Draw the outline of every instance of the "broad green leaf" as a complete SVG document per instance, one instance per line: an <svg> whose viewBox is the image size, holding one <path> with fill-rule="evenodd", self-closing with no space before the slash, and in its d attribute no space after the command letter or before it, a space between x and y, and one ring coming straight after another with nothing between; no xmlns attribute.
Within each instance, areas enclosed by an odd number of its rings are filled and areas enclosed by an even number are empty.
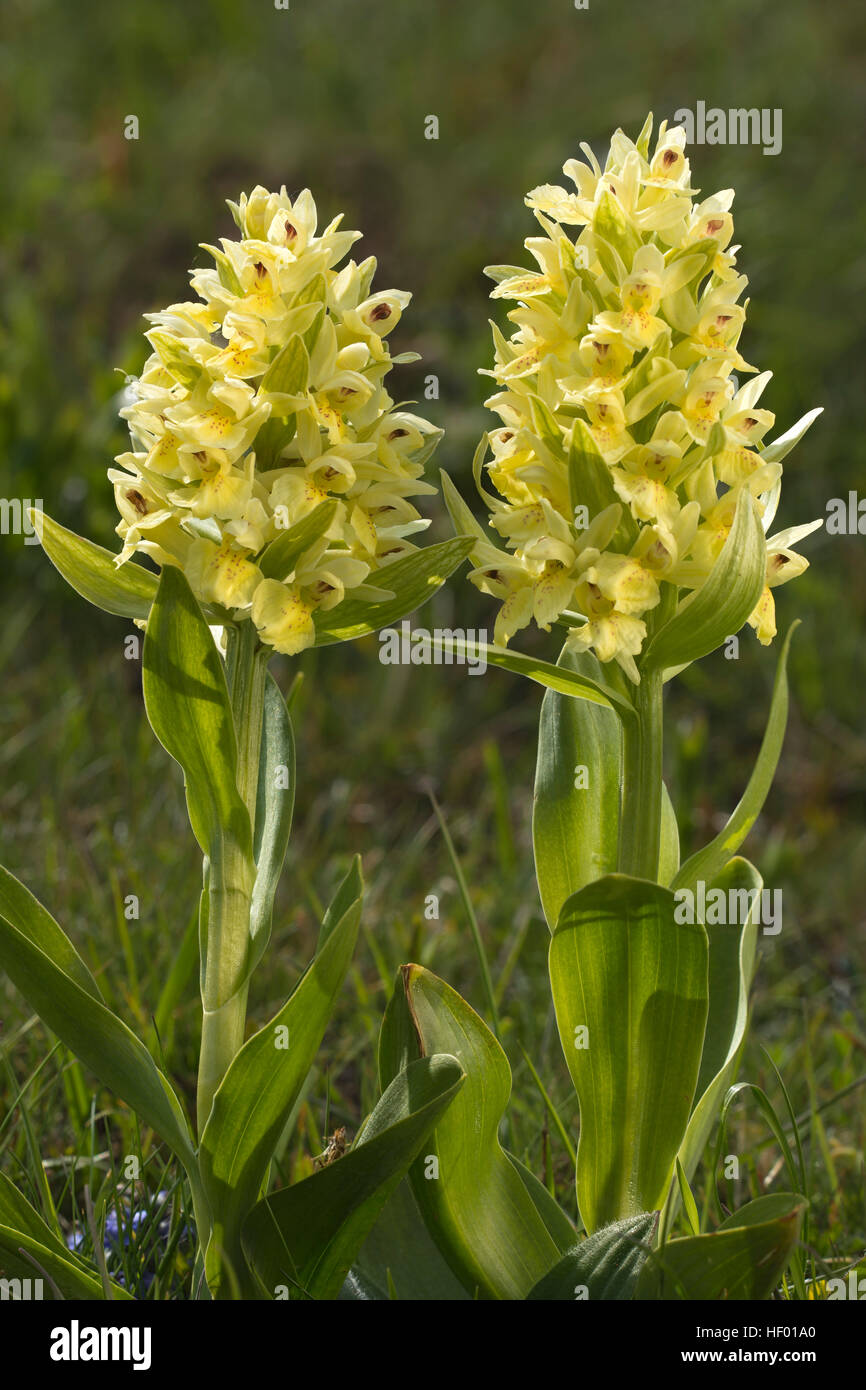
<svg viewBox="0 0 866 1390"><path fill-rule="evenodd" d="M511 1092L511 1072L504 1051L480 1018L456 992L421 966L405 966L385 1016L380 1041L380 1073L383 1086L417 1057L443 1051L456 1056L466 1074L466 1083L429 1140L425 1154L412 1166L411 1179L414 1194L430 1236L468 1292L484 1299L522 1299L556 1261L562 1251L549 1232L523 1180L499 1143L498 1128Z"/></svg>
<svg viewBox="0 0 866 1390"><path fill-rule="evenodd" d="M748 1022L748 996L754 970L758 930L755 906L762 887L762 880L752 865L742 858L734 858L710 886L725 893L728 903L732 894L751 894L752 909L742 916L739 924L706 924L709 946L709 1010L696 1094L697 1099L678 1156L687 1180L691 1181L715 1126L723 1100L735 1076ZM676 1189L671 1189L662 1226L667 1230L679 1205Z"/></svg>
<svg viewBox="0 0 866 1390"><path fill-rule="evenodd" d="M89 969L72 943L52 916L27 888L4 867L0 865L0 914L13 924L27 924L23 927L35 945L54 961L55 965L92 997L103 1003L101 992Z"/></svg>
<svg viewBox="0 0 866 1390"><path fill-rule="evenodd" d="M803 1198L790 1194L774 1194L757 1199L733 1215L714 1232L671 1241L653 1253L644 1266L638 1281L636 1296L639 1300L762 1300L770 1298L797 1246L804 1207Z"/></svg>
<svg viewBox="0 0 866 1390"><path fill-rule="evenodd" d="M513 1154L505 1150L506 1155L520 1178L546 1228L559 1249L566 1249L575 1238L576 1232L572 1222L549 1191L530 1169Z"/></svg>
<svg viewBox="0 0 866 1390"><path fill-rule="evenodd" d="M249 815L237 787L237 744L224 667L208 626L182 572L173 566L164 568L146 632L143 653L143 695L148 718L160 743L183 769L191 825L199 845L213 864L220 858L222 841L227 835L251 856L252 838Z"/></svg>
<svg viewBox="0 0 866 1390"><path fill-rule="evenodd" d="M51 1277L62 1295L70 1299L103 1299L105 1295L100 1276L75 1252L69 1250L57 1232L50 1227L32 1205L5 1175L0 1174L0 1265L11 1277L40 1278L40 1271L20 1253L21 1249L36 1258L39 1264ZM127 1299L131 1296L119 1285L112 1283L112 1292L116 1298ZM52 1296L47 1286L43 1291L46 1297Z"/></svg>
<svg viewBox="0 0 866 1390"><path fill-rule="evenodd" d="M632 1299L639 1274L649 1252L649 1245L657 1220L656 1213L646 1213L609 1224L574 1246L532 1290L527 1297L534 1301L627 1301Z"/></svg>
<svg viewBox="0 0 866 1390"><path fill-rule="evenodd" d="M744 488L740 493L732 526L719 556L708 577L700 587L682 600L673 616L655 634L646 647L641 665L643 669L673 667L696 660L716 649L727 637L737 633L753 611L764 588L766 569L766 541L756 507L748 491Z"/></svg>
<svg viewBox="0 0 866 1390"><path fill-rule="evenodd" d="M40 1018L97 1077L123 1100L169 1144L191 1175L197 1172L187 1123L175 1093L141 1041L77 977L66 970L74 949L66 939L56 948L55 937L61 930L46 932L44 911L36 901L7 895L0 911L0 964Z"/></svg>
<svg viewBox="0 0 866 1390"><path fill-rule="evenodd" d="M579 670L563 664L555 664L502 647L481 642L468 642L462 638L450 637L443 633L431 642L432 647L478 659L523 676L547 688L606 708L615 709L622 715L634 717L634 709L628 699L612 687L594 680Z"/></svg>
<svg viewBox="0 0 866 1390"><path fill-rule="evenodd" d="M585 885L616 869L618 851L622 741L621 721L613 709L549 689L544 697L541 708L533 810L533 841L538 888L549 929L553 933L565 901ZM602 668L594 655L562 652L557 667L602 684Z"/></svg>
<svg viewBox="0 0 866 1390"><path fill-rule="evenodd" d="M4 1173L0 1173L0 1225L29 1237L46 1248L52 1249L86 1272L91 1272L86 1262L78 1253L67 1248L58 1231L49 1226L36 1209Z"/></svg>
<svg viewBox="0 0 866 1390"><path fill-rule="evenodd" d="M347 910L281 1010L241 1048L233 1060L214 1097L213 1106L202 1135L199 1158L202 1180L213 1214L213 1231L206 1261L208 1284L214 1298L226 1295L221 1264L225 1260L239 1281L243 1276L240 1241L241 1223L254 1205L282 1130L318 1051L355 948L362 906L359 898Z"/></svg>
<svg viewBox="0 0 866 1390"><path fill-rule="evenodd" d="M307 515L288 529L268 546L257 562L264 576L283 582L292 573L304 552L325 534L332 522L338 505L337 499L329 499L320 503Z"/></svg>
<svg viewBox="0 0 866 1390"><path fill-rule="evenodd" d="M262 737L260 755L253 852L256 866L250 917L250 930L253 964L260 958L270 936L274 898L283 867L291 830L296 786L296 761L293 729L284 698L272 676L268 674L265 681Z"/></svg>
<svg viewBox="0 0 866 1390"><path fill-rule="evenodd" d="M104 1301L106 1296L99 1274L86 1272L62 1247L42 1244L30 1234L10 1227L0 1222L0 1266L6 1273L7 1277L25 1279L42 1279L44 1299L54 1299L49 1280L54 1283L63 1300L80 1301ZM113 1280L110 1285L113 1298L120 1301L129 1301L133 1297ZM24 1255L29 1255L33 1258L29 1260Z"/></svg>
<svg viewBox="0 0 866 1390"><path fill-rule="evenodd" d="M404 1179L392 1194L370 1232L353 1264L340 1295L343 1300L388 1301L394 1293L398 1301L469 1301L470 1296L453 1274L427 1232L408 1181Z"/></svg>
<svg viewBox="0 0 866 1390"><path fill-rule="evenodd" d="M670 889L622 875L609 875L578 892L565 903L550 948L550 977L561 1041L580 1104L580 1134L577 1165L577 1193L580 1215L589 1234L611 1221L661 1208L688 1119L697 1080L707 1013L707 935L702 925L678 925L674 919L675 901Z"/></svg>
<svg viewBox="0 0 866 1390"><path fill-rule="evenodd" d="M95 606L115 615L138 619L146 619L157 593L158 577L130 560L118 568L113 553L63 527L43 512L36 510L32 513L32 521L44 550L56 568L73 589Z"/></svg>
<svg viewBox="0 0 866 1390"><path fill-rule="evenodd" d="M335 1299L361 1246L435 1125L454 1101L464 1081L461 1067L452 1056L434 1055L416 1061L392 1080L349 1153L295 1186L281 1190L257 1205L244 1224L244 1247L264 1290L272 1296L286 1285L292 1298Z"/></svg>
<svg viewBox="0 0 866 1390"><path fill-rule="evenodd" d="M722 830L713 840L684 863L673 881L673 888L694 887L700 878L708 883L720 872L746 838L759 816L771 787L780 756L786 729L788 710L787 664L791 640L800 621L796 621L791 627L783 643L779 656L766 728L756 762L743 796Z"/></svg>
<svg viewBox="0 0 866 1390"><path fill-rule="evenodd" d="M658 880L664 886L670 885L680 867L680 851L679 834L676 816L667 787L663 781L662 786L662 806L659 871Z"/></svg>
<svg viewBox="0 0 866 1390"><path fill-rule="evenodd" d="M437 591L453 571L466 559L474 543L471 537L461 536L448 541L425 547L375 571L372 575L395 594L394 598L383 602L368 603L348 598L327 612L320 610L315 614L316 646L356 639L399 621L420 606Z"/></svg>

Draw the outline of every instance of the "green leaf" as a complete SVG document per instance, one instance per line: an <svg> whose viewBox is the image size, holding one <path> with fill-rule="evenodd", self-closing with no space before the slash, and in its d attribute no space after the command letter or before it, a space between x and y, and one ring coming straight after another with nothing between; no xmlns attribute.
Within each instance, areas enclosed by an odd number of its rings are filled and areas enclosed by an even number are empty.
<svg viewBox="0 0 866 1390"><path fill-rule="evenodd" d="M337 499L329 499L320 503L307 515L288 529L268 546L257 562L264 576L283 582L292 573L303 554L324 535L332 523L338 504Z"/></svg>
<svg viewBox="0 0 866 1390"><path fill-rule="evenodd" d="M678 1155L686 1180L691 1181L712 1133L724 1098L734 1080L748 1023L748 996L754 970L758 929L754 905L739 924L711 924L706 926L709 944L709 1010L694 1107ZM752 865L744 859L734 858L710 886L724 892L728 901L730 893L746 892L755 895L751 902L756 905L763 882ZM671 1189L662 1223L664 1232L668 1230L679 1205L676 1189Z"/></svg>
<svg viewBox="0 0 866 1390"><path fill-rule="evenodd" d="M157 591L157 577L130 560L118 568L113 553L63 527L42 511L34 510L30 516L44 550L58 571L74 590L91 603L104 611L120 616L146 620Z"/></svg>
<svg viewBox="0 0 866 1390"><path fill-rule="evenodd" d="M7 886L0 911L0 964L40 1018L101 1081L121 1098L167 1142L192 1175L197 1171L187 1124L181 1106L171 1086L139 1039L81 980L78 966L68 973L70 960L76 953L55 922L51 930L46 929L46 912L30 895L10 893Z"/></svg>
<svg viewBox="0 0 866 1390"><path fill-rule="evenodd" d="M656 1213L645 1213L607 1225L569 1250L558 1263L531 1291L527 1297L533 1301L569 1301L582 1300L627 1301L632 1299L639 1274L646 1260L657 1219Z"/></svg>
<svg viewBox="0 0 866 1390"><path fill-rule="evenodd" d="M322 921L316 948L317 953L321 951L333 932L356 902L362 896L363 886L360 856L355 856L346 874L338 887Z"/></svg>
<svg viewBox="0 0 866 1390"><path fill-rule="evenodd" d="M735 1214L714 1232L668 1242L649 1258L639 1278L636 1295L639 1300L764 1300L772 1295L797 1246L804 1207L803 1198L790 1194L775 1194L757 1199Z"/></svg>
<svg viewBox="0 0 866 1390"><path fill-rule="evenodd" d="M659 628L646 647L641 668L668 668L690 662L708 654L737 632L753 611L764 588L766 571L766 542L756 507L748 491L744 488L740 493L732 526L718 559L701 587L682 600L673 616Z"/></svg>
<svg viewBox="0 0 866 1390"><path fill-rule="evenodd" d="M676 1174L678 1190L688 1222L693 1234L700 1235L700 1221L695 1200L679 1158L676 1158Z"/></svg>
<svg viewBox="0 0 866 1390"><path fill-rule="evenodd" d="M261 742L253 851L256 864L256 875L252 896L250 919L253 964L260 959L270 937L274 899L285 860L292 823L296 783L296 759L293 729L284 698L272 676L268 674L265 682L262 738ZM289 786L282 786L284 768Z"/></svg>
<svg viewBox="0 0 866 1390"><path fill-rule="evenodd" d="M541 706L533 811L533 841L538 888L549 929L554 931L564 902L585 885L617 868L622 752L622 731L620 719L610 707L548 689ZM559 657L558 667L588 679L597 685L602 684L602 668L594 655L564 652Z"/></svg>
<svg viewBox="0 0 866 1390"><path fill-rule="evenodd" d="M430 642L433 648L465 655L523 676L551 690L607 708L614 709L621 715L634 716L634 708L626 697L613 688L583 674L583 667L579 670L563 664L555 664L502 647L475 641L448 637L443 634Z"/></svg>
<svg viewBox="0 0 866 1390"><path fill-rule="evenodd" d="M98 986L89 969L72 943L52 916L26 887L4 867L0 865L0 914L13 924L26 924L26 931L35 945L53 960L56 966L96 1000L104 1002Z"/></svg>
<svg viewBox="0 0 866 1390"><path fill-rule="evenodd" d="M559 1249L567 1249L574 1239L576 1234L574 1225L544 1184L535 1175L532 1171L513 1154L505 1150L506 1155L520 1178L547 1230Z"/></svg>
<svg viewBox="0 0 866 1390"><path fill-rule="evenodd" d="M788 711L787 664L792 636L799 624L796 620L787 634L779 655L767 723L761 746L751 775L743 796L722 830L710 843L690 857L683 865L673 881L673 888L688 887L693 888L700 878L707 882L716 877L746 838L757 820L772 785L784 740Z"/></svg>
<svg viewBox="0 0 866 1390"><path fill-rule="evenodd" d="M208 626L182 572L173 566L164 568L146 632L143 653L143 692L147 716L160 743L183 769L190 821L201 850L214 862L220 858L223 838L230 837L251 856L252 838L249 815L237 787L237 743L223 664Z"/></svg>
<svg viewBox="0 0 866 1390"><path fill-rule="evenodd" d="M561 1041L580 1104L580 1134L577 1165L577 1200L585 1227L590 1234L609 1222L661 1208L672 1175L675 1157L685 1131L698 1075L707 1011L707 935L702 925L678 925L674 919L675 901L670 889L621 875L609 875L578 892L565 903L550 948L550 977Z"/></svg>
<svg viewBox="0 0 866 1390"><path fill-rule="evenodd" d="M676 816L666 784L662 781L662 806L659 867L658 880L663 885L669 885L679 869L680 857L679 833Z"/></svg>
<svg viewBox="0 0 866 1390"><path fill-rule="evenodd" d="M238 1280L242 1280L240 1237L242 1222L254 1205L282 1130L318 1051L355 948L361 913L360 897L351 904L281 1010L241 1048L233 1060L214 1097L213 1106L202 1135L199 1158L202 1179L213 1213L213 1231L206 1261L208 1285L214 1298L225 1294L221 1265L225 1260Z"/></svg>
<svg viewBox="0 0 866 1390"><path fill-rule="evenodd" d="M414 1164L410 1176L414 1194L429 1233L467 1292L485 1299L522 1299L561 1254L522 1178L499 1143L498 1130L511 1090L511 1072L504 1051L481 1019L455 991L419 965L406 965L385 1016L380 1041L380 1073L383 1085L418 1057L444 1051L457 1057L466 1074L466 1084L438 1124L423 1158Z"/></svg>
<svg viewBox="0 0 866 1390"><path fill-rule="evenodd" d="M9 1277L41 1278L40 1270L20 1253L22 1249L34 1258L53 1281L65 1299L103 1300L105 1296L102 1280L77 1253L68 1250L58 1233L52 1229L5 1175L0 1174L0 1265ZM112 1282L111 1287L115 1298L126 1300L132 1297L120 1286ZM45 1288L42 1293L50 1297L50 1290Z"/></svg>
<svg viewBox="0 0 866 1390"><path fill-rule="evenodd" d="M103 1301L106 1295L99 1275L88 1273L71 1260L68 1252L61 1253L53 1246L45 1246L28 1234L0 1223L0 1266L6 1271L7 1277L25 1279L43 1279L43 1296L53 1298L48 1280L52 1281L64 1300L83 1301ZM118 1284L110 1282L113 1299L128 1301L132 1296ZM21 1251L33 1258L28 1261Z"/></svg>
<svg viewBox="0 0 866 1390"><path fill-rule="evenodd" d="M464 1079L461 1067L453 1057L438 1055L417 1060L390 1083L350 1152L297 1185L278 1192L257 1205L244 1224L244 1247L264 1290L272 1297L280 1286L288 1286L291 1298L335 1299L358 1252L435 1125L458 1095Z"/></svg>
<svg viewBox="0 0 866 1390"><path fill-rule="evenodd" d="M387 1301L394 1295L399 1301L469 1301L469 1295L453 1274L427 1232L408 1180L404 1179L392 1194L370 1232L352 1266L340 1296L344 1300Z"/></svg>
<svg viewBox="0 0 866 1390"><path fill-rule="evenodd" d="M375 632L400 620L416 609L435 593L455 569L466 559L474 543L472 537L461 537L423 548L375 571L373 577L381 579L394 594L394 598L383 602L367 603L348 598L329 611L318 610L315 617L317 647L349 640Z"/></svg>

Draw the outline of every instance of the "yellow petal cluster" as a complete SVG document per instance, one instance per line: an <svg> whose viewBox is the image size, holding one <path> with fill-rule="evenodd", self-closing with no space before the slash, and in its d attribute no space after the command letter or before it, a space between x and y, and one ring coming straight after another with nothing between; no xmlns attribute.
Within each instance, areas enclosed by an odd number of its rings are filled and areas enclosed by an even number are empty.
<svg viewBox="0 0 866 1390"><path fill-rule="evenodd" d="M258 187L229 206L241 235L206 247L214 266L189 272L196 299L148 316L151 353L122 413L128 422L132 446L109 472L120 512L121 565L138 550L160 564L181 565L197 597L234 620L252 618L262 640L281 652L296 653L315 642L314 613L338 605L350 590L356 598L382 596L368 577L416 548L409 538L427 525L409 499L436 490L420 478L442 431L394 403L384 383L393 364L415 360L416 353L391 357L387 341L412 296L399 290L373 291L374 259L341 263L361 233L341 230L339 217L318 233L316 205L306 189L296 199ZM310 519L321 503L335 503L317 514L327 525Z"/></svg>
<svg viewBox="0 0 866 1390"><path fill-rule="evenodd" d="M517 301L507 316L514 329L508 338L493 324L495 393L485 403L501 419L476 456L476 479L499 542L479 542L473 554L472 582L502 600L494 635L501 644L532 621L546 630L554 620L568 628L567 646L618 662L634 682L640 679L636 663L647 634L647 616L659 604L663 582L687 591L702 585L724 546L742 489L750 491L766 528L775 512L788 436L766 450L761 444L775 417L757 404L772 374L758 374L738 350L746 315L746 277L737 272L729 189L703 199L692 186L683 128L661 125L653 151L651 116L635 143L618 129L603 169L589 147L563 167L575 190L545 184L526 195L543 233L524 242L538 269L491 265L492 298ZM750 621L764 644L776 633L771 587L803 571L807 562L784 545L768 543L767 587ZM795 443L818 411L790 432ZM797 528L797 540L813 528Z"/></svg>

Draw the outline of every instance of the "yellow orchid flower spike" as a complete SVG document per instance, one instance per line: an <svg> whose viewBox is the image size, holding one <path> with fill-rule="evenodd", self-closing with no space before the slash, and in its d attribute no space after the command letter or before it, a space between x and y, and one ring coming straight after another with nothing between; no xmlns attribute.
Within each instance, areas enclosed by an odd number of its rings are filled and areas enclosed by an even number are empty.
<svg viewBox="0 0 866 1390"><path fill-rule="evenodd" d="M507 317L515 327L510 339L494 324L494 366L489 372L500 388L486 403L503 424L488 435L492 458L478 461L475 477L506 550L477 545L470 579L504 602L495 640L503 643L532 621L544 629L558 621L572 650L592 650L601 662L617 661L636 684L648 628L646 620L668 592L668 607L705 582L726 543L744 490L767 525L774 512L787 442L762 443L776 417L756 404L771 374L756 374L740 386L738 375L757 373L738 350L748 308L742 297L748 282L736 267L731 189L700 199L692 185L684 128L662 124L653 150L651 116L636 142L617 130L603 169L589 148L563 167L577 192L545 183L525 197L545 235L525 242L539 269L523 272L511 266L489 266L494 298L518 301ZM763 643L775 633L771 588L801 572L806 563L782 541L767 545L767 586L750 620ZM616 503L618 521L588 548L587 529ZM814 415L791 432L798 438Z"/></svg>
<svg viewBox="0 0 866 1390"><path fill-rule="evenodd" d="M191 271L191 285L201 300L177 303L148 316L151 353L122 413L130 426L131 450L119 456L111 475L121 519L116 528L124 543L115 563L123 566L137 550L183 569L197 599L224 609L235 620L253 619L262 642L281 652L296 653L315 642L314 614L339 602L372 573L417 549L409 537L428 525L409 499L436 491L420 477L441 432L421 417L396 407L383 382L394 363L414 360L414 353L391 357L388 342L412 297L401 290L373 291L374 258L338 266L360 234L339 229L339 217L319 234L316 204L306 189L295 198L259 187L230 205L240 236L205 248L215 266ZM333 500L338 504L325 534L313 534L288 575L265 574L258 564L267 548L321 504Z"/></svg>

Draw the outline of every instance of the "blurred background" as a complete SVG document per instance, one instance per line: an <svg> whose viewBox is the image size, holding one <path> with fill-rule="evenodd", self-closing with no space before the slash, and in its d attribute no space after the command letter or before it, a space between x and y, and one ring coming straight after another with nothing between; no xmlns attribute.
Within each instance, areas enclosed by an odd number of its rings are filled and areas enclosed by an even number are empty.
<svg viewBox="0 0 866 1390"><path fill-rule="evenodd" d="M732 185L740 267L751 279L745 356L776 375L761 403L776 412L778 434L816 404L826 410L786 466L779 526L825 517L827 501L864 487L863 387L866 268L864 21L860 5L743 0L573 5L572 0L450 0L399 5L356 0L208 0L132 5L5 0L0 60L4 176L0 209L0 498L39 499L60 522L114 549L116 516L105 469L127 444L116 410L123 377L145 361L141 314L187 296L187 268L205 263L197 244L235 233L224 200L256 185L312 188L324 223L339 211L365 234L358 252L379 257L378 288L409 288L415 296L391 350L419 350L422 362L394 370L391 389L448 431L437 458L472 500L471 452L490 418L482 407L491 352L485 263L526 263L522 240L535 232L524 191L551 181L584 139L602 156L617 125L635 137L649 109L660 119L686 106L782 108L783 150L770 158L757 146L691 147L692 181L705 195ZM375 639L305 655L296 715L300 782L294 838L275 933L272 969L258 976L252 1016L260 1020L280 1002L309 953L319 911L352 852L362 852L369 890L362 951L286 1159L286 1175L304 1170L328 1126L357 1123L374 1093L374 1032L397 966L409 958L428 964L484 1009L463 901L427 792L435 789L461 859L499 993L515 1081L511 1144L569 1200L566 1158L522 1055L525 1047L572 1132L575 1108L552 1022L544 965L548 940L533 881L529 824L540 691L501 671L470 680L461 669L381 667ZM128 624L95 611L65 586L37 547L0 535L0 859L45 901L100 972L116 1008L145 1030L197 899L199 866L186 826L179 773L149 734L136 664L123 658ZM765 812L745 849L784 896L784 930L765 939L744 1074L763 1083L783 1114L785 1102L769 1058L780 1068L802 1131L813 1190L813 1241L828 1260L866 1243L866 995L863 873L866 809L865 538L818 533L804 544L811 570L777 594L780 631L801 616L791 662L792 710L783 762ZM669 695L667 770L688 853L716 830L744 787L763 728L776 657L744 632L737 664L717 654L686 673ZM26 1084L52 1174L68 1185L94 1114L92 1093L61 1048L30 1084L46 1053L44 1032L0 986L7 1110L0 1137L14 1173L29 1142L13 1100ZM736 1202L776 1181L778 1154L758 1116L742 1104L728 1148L746 1159ZM160 1037L172 1070L191 1089L198 1021L193 972ZM493 605L457 575L417 622L493 629ZM120 1118L114 1114L86 1161L109 1163ZM443 506L432 498L433 537L450 534ZM555 659L554 639L536 633L523 644ZM127 922L121 906L128 893L140 897L140 920ZM422 400L426 374L439 377L439 400ZM439 920L424 919L426 895L439 896ZM439 140L425 139L427 116L438 116ZM124 139L126 117L137 117L139 139Z"/></svg>

